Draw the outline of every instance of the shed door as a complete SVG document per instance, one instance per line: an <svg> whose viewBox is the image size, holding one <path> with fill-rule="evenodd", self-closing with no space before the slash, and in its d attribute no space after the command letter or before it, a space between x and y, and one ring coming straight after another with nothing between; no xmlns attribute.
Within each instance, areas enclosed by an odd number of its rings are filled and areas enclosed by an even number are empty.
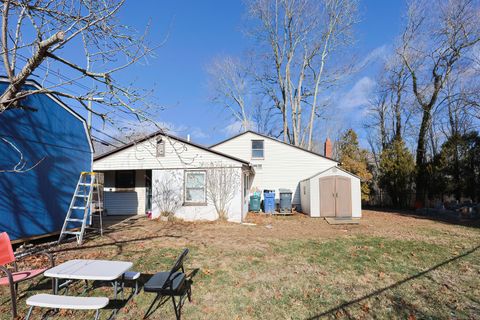
<svg viewBox="0 0 480 320"><path fill-rule="evenodd" d="M320 213L321 216L332 217L336 215L335 212L335 177L330 177L319 178Z"/></svg>
<svg viewBox="0 0 480 320"><path fill-rule="evenodd" d="M340 176L336 176L336 217L351 217L352 215L351 190L351 182L350 178Z"/></svg>
<svg viewBox="0 0 480 320"><path fill-rule="evenodd" d="M331 176L329 177L324 177L319 179L320 214L323 217L352 217L352 212L351 187L351 182L350 178L341 176Z"/></svg>

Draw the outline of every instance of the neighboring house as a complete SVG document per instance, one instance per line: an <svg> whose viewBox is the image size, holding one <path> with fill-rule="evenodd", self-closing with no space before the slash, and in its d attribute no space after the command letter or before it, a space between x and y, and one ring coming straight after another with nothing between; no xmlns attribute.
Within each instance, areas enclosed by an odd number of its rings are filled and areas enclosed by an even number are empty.
<svg viewBox="0 0 480 320"><path fill-rule="evenodd" d="M91 171L92 165L93 148L84 119L73 111L55 96L50 94L38 93L26 97L21 103L22 108L9 109L0 114L0 232L6 231L12 240L29 238L60 232L81 171ZM25 85L25 89L34 91L42 88L34 81L28 81ZM5 91L9 83L5 80L0 80L0 92Z"/></svg>
<svg viewBox="0 0 480 320"><path fill-rule="evenodd" d="M104 172L104 207L108 215L121 215L144 214L148 211L152 212L153 217L157 217L163 212L173 212L175 216L187 220L214 220L218 218L217 210L210 193L214 189L222 185L222 181L229 181L228 208L228 220L232 221L241 222L248 211L248 195L250 188L249 178L254 172L247 161L207 148L175 136L165 133L157 132L149 136L107 153L94 158L94 171Z"/></svg>
<svg viewBox="0 0 480 320"><path fill-rule="evenodd" d="M255 171L255 175L252 182L252 188L256 188L263 192L264 189L275 190L277 200L279 197L279 189L290 189L293 193L293 204L299 211L301 202L300 195L300 181L332 167L338 166L338 162L328 157L291 145L268 136L256 133L251 131L248 131L211 146L210 149L237 157L251 163ZM327 146L327 154L332 148Z"/></svg>

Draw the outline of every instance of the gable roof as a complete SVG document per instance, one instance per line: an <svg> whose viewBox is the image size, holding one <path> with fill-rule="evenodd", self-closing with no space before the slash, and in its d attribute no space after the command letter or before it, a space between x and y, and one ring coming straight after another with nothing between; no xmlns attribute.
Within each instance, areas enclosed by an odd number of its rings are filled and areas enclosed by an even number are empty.
<svg viewBox="0 0 480 320"><path fill-rule="evenodd" d="M333 166L325 170L319 172L307 178L302 180L302 181L306 181L311 179L321 174L333 169L334 168L342 171L354 177L360 179L358 180L363 181L360 177L346 170L339 166Z"/></svg>
<svg viewBox="0 0 480 320"><path fill-rule="evenodd" d="M86 136L87 137L89 146L92 153L92 155L94 151L94 147L92 142L91 137L86 120L78 113L71 108L65 103L56 95L54 93L46 92L40 93L46 96L55 102L55 103L68 112L81 122L82 122ZM24 86L29 86L33 87L38 90L42 90L43 88L41 84L35 80L31 79L27 79L24 84ZM10 83L9 79L4 76L0 76L0 82L6 83Z"/></svg>
<svg viewBox="0 0 480 320"><path fill-rule="evenodd" d="M325 156L316 152L305 149L280 140L251 130L247 130L247 131L240 133L229 138L212 145L209 147L210 149L215 147L226 142L234 139L245 134L250 133L257 135L264 138L272 140L297 149L306 152L323 158L334 162L339 163L339 161Z"/></svg>
<svg viewBox="0 0 480 320"><path fill-rule="evenodd" d="M218 151L212 150L206 147L201 145L173 135L166 133L162 130L159 130L145 137L138 139L118 148L112 150L102 154L94 157L94 161L102 159L107 157L118 152L129 148L134 146L139 143L146 141L157 136L163 136L179 141L183 143L203 150L212 153L241 163L246 165L250 165L249 162L243 160Z"/></svg>

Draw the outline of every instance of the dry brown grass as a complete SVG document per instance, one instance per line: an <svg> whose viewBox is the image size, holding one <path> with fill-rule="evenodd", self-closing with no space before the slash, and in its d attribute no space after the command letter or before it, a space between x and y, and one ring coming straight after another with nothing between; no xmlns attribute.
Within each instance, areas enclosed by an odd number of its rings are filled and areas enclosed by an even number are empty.
<svg viewBox="0 0 480 320"><path fill-rule="evenodd" d="M256 225L250 226L220 222L205 223L164 222L135 219L116 226L103 237L89 240L81 247L70 244L56 248L56 255L59 262L74 258L116 259L133 261L136 270L148 275L168 268L183 247L189 247L192 253L186 265L188 270L199 269L193 284L193 303L186 303L183 314L185 319L305 319L313 317L369 319L374 318L454 318L477 319L480 313L480 250L475 249L480 243L480 230L477 226L462 226L399 214L365 211L360 225L330 226L323 220L297 215L290 217L267 217L259 215L250 216L248 220ZM116 318L123 319L140 319L153 296L143 293L128 301ZM155 312L152 319L174 319L169 303ZM0 305L3 319L8 319L9 305L7 291L2 287ZM58 318L90 318L91 312L62 312ZM41 290L29 290L23 285L24 296L18 301L23 315L25 311L25 297ZM111 288L106 287L93 291L98 295L111 295Z"/></svg>

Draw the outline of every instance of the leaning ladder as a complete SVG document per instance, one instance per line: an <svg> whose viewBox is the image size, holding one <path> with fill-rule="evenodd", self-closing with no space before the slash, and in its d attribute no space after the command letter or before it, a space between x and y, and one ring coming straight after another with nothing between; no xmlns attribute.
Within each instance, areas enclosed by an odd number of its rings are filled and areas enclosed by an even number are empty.
<svg viewBox="0 0 480 320"><path fill-rule="evenodd" d="M103 215L100 187L96 180L98 173L92 172L82 172L80 176L65 219L58 242L60 243L67 235L75 235L78 244L82 244L87 224L92 222L91 220L94 212L98 213L100 225L100 234L103 235L103 228L102 213ZM83 217L79 219L78 215L71 216L74 213L83 210ZM97 198L93 201L94 194Z"/></svg>

